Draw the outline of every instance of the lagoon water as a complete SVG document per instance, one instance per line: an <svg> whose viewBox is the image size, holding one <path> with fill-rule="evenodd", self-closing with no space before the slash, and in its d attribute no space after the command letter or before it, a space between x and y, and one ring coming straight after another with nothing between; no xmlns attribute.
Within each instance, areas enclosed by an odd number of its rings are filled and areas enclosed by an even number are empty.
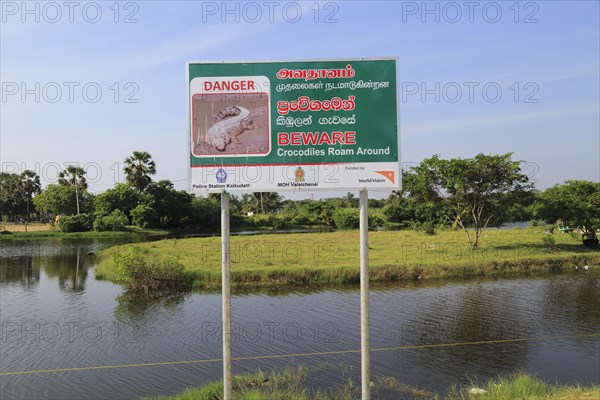
<svg viewBox="0 0 600 400"><path fill-rule="evenodd" d="M455 384L466 384L523 369L549 382L600 384L600 337L585 335L600 333L600 276L580 271L536 278L458 281L376 287L370 292L372 349L403 348L372 352L372 380L389 375L406 384L442 393ZM95 253L122 240L91 240L39 239L0 242L0 371L9 372L191 360L208 360L221 358L220 299L219 293L187 293L152 299L129 295L119 285L94 279ZM232 300L234 357L328 352L360 348L359 288L329 289L280 293L238 294ZM206 362L153 366L0 375L0 397L4 399L135 399L145 395L171 394L221 378L221 362ZM234 361L234 373L302 364L311 367L310 385L326 388L346 384L349 378L360 382L360 353L343 353ZM499 342L441 347L425 347L430 344L477 342ZM502 342L502 339L543 339Z"/></svg>

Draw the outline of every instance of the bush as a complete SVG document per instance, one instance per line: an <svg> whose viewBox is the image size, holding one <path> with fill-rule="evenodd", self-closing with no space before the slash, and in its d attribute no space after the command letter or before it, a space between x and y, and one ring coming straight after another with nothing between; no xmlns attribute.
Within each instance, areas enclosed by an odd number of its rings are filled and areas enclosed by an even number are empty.
<svg viewBox="0 0 600 400"><path fill-rule="evenodd" d="M118 209L116 209L109 215L97 218L94 222L93 227L95 231L121 231L125 230L125 226L129 224L129 220L124 212Z"/></svg>
<svg viewBox="0 0 600 400"><path fill-rule="evenodd" d="M359 219L359 210L355 208L341 208L334 211L333 216L333 221L335 225L338 229L357 229L359 226L360 217Z"/></svg>
<svg viewBox="0 0 600 400"><path fill-rule="evenodd" d="M311 220L309 215L305 213L298 213L291 218L291 223L294 225L309 225L311 224Z"/></svg>
<svg viewBox="0 0 600 400"><path fill-rule="evenodd" d="M339 229L358 229L360 226L360 218L359 209L355 208L342 208L336 210L333 215L333 219L335 226ZM373 230L377 227L384 225L385 219L384 215L378 212L369 213L368 220L369 230Z"/></svg>
<svg viewBox="0 0 600 400"><path fill-rule="evenodd" d="M289 227L290 223L289 216L285 214L256 214L249 216L244 216L243 220L245 224L255 227L272 227L275 229L285 229ZM232 225L234 225L233 222L232 220Z"/></svg>
<svg viewBox="0 0 600 400"><path fill-rule="evenodd" d="M59 222L59 226L62 232L83 232L92 230L92 216L85 214L80 214L78 215L68 216L64 216L60 218Z"/></svg>
<svg viewBox="0 0 600 400"><path fill-rule="evenodd" d="M274 227L276 229L286 229L290 227L290 222L287 216L282 214L274 214L276 215L271 214L270 216L269 214L269 221L270 225Z"/></svg>
<svg viewBox="0 0 600 400"><path fill-rule="evenodd" d="M117 267L117 279L120 281L130 283L138 277L146 275L149 269L146 256L148 251L137 246L133 246L125 251L115 253L113 256L113 260Z"/></svg>
<svg viewBox="0 0 600 400"><path fill-rule="evenodd" d="M215 198L199 198L193 197L191 203L191 210L189 214L192 220L192 224L201 227L216 227L220 226L220 204ZM233 227L233 220L236 214L233 209L230 216Z"/></svg>
<svg viewBox="0 0 600 400"><path fill-rule="evenodd" d="M142 204L140 204L131 211L131 216L133 224L142 228L149 228L158 227L160 221L157 213L152 207Z"/></svg>
<svg viewBox="0 0 600 400"><path fill-rule="evenodd" d="M369 229L369 230L373 230L378 227L383 226L385 222L385 217L383 214L374 212L375 213L369 213L368 221Z"/></svg>
<svg viewBox="0 0 600 400"><path fill-rule="evenodd" d="M542 243L551 250L555 247L556 243L555 238L551 235L544 235L546 236L542 237Z"/></svg>
<svg viewBox="0 0 600 400"><path fill-rule="evenodd" d="M435 224L431 221L427 221L423 223L422 223L419 229L428 235L435 235L436 233L435 228Z"/></svg>
<svg viewBox="0 0 600 400"><path fill-rule="evenodd" d="M161 259L151 255L147 249L142 249L138 246L132 246L122 251L113 255L113 259L117 267L117 276L118 280L129 284L130 288L147 290L168 287L174 287L187 286L190 280L184 266L178 258L174 257L165 257Z"/></svg>
<svg viewBox="0 0 600 400"><path fill-rule="evenodd" d="M270 224L269 217L271 216L264 214L256 214L248 216L244 216L244 222L248 225L252 226L253 227L260 227L269 226Z"/></svg>

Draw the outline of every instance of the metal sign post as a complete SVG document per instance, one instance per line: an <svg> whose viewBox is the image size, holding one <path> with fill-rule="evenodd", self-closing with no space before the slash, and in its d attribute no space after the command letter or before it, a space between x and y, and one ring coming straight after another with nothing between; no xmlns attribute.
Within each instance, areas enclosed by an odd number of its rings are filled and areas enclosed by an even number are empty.
<svg viewBox="0 0 600 400"><path fill-rule="evenodd" d="M224 400L232 400L232 376L231 353L231 305L230 282L230 224L229 193L221 192L221 233L222 255L222 327L223 349L223 373L224 395Z"/></svg>
<svg viewBox="0 0 600 400"><path fill-rule="evenodd" d="M368 258L368 193L366 189L362 189L359 194L360 236L360 293L361 315L361 386L362 400L370 400L370 347L369 302L369 281Z"/></svg>

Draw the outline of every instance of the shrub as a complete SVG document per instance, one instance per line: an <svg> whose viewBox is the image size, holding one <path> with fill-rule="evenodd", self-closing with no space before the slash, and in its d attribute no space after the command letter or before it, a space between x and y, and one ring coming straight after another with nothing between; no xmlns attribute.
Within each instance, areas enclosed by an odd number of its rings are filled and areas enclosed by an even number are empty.
<svg viewBox="0 0 600 400"><path fill-rule="evenodd" d="M435 228L435 224L431 221L427 221L423 223L422 223L420 227L420 231L421 229L425 234L430 235L435 235L436 233Z"/></svg>
<svg viewBox="0 0 600 400"><path fill-rule="evenodd" d="M556 243L555 238L551 235L545 235L542 239L542 243L546 246L551 250L555 247Z"/></svg>
<svg viewBox="0 0 600 400"><path fill-rule="evenodd" d="M373 230L378 227L383 226L385 222L385 217L384 215L380 213L375 212L373 213L369 213L368 221L369 229L369 230Z"/></svg>
<svg viewBox="0 0 600 400"><path fill-rule="evenodd" d="M94 230L99 231L121 231L125 230L125 226L129 224L129 220L124 212L118 209L116 209L109 215L97 218L94 222L93 226Z"/></svg>
<svg viewBox="0 0 600 400"><path fill-rule="evenodd" d="M152 207L142 204L140 204L131 211L132 222L133 224L142 228L148 228L157 227L160 221L157 213Z"/></svg>
<svg viewBox="0 0 600 400"><path fill-rule="evenodd" d="M269 226L270 224L269 217L271 216L264 214L255 214L248 216L244 216L244 221L245 223L254 227L260 227Z"/></svg>
<svg viewBox="0 0 600 400"><path fill-rule="evenodd" d="M78 214L80 215L65 216L61 217L59 221L59 226L62 232L79 232L90 231L92 228L92 216L85 214Z"/></svg>
<svg viewBox="0 0 600 400"><path fill-rule="evenodd" d="M130 283L139 278L148 275L149 271L148 262L146 256L149 252L145 249L142 249L138 246L133 246L121 252L118 252L113 255L113 259L117 267L117 279L120 281Z"/></svg>
<svg viewBox="0 0 600 400"><path fill-rule="evenodd" d="M357 229L360 225L360 218L359 209L355 208L342 208L336 210L333 215L333 219L335 226L339 229ZM377 227L384 225L385 219L384 215L378 212L369 213L368 220L369 230L373 230Z"/></svg>
<svg viewBox="0 0 600 400"><path fill-rule="evenodd" d="M333 216L333 221L335 225L338 229L355 229L359 227L359 220L360 222L359 214L359 210L355 208L341 208L334 211Z"/></svg>
<svg viewBox="0 0 600 400"><path fill-rule="evenodd" d="M271 214L270 216L269 214L269 224L275 228L276 229L286 229L290 227L290 222L287 216L282 214L274 214L276 215Z"/></svg>
<svg viewBox="0 0 600 400"><path fill-rule="evenodd" d="M298 213L291 218L291 223L294 225L307 225L311 224L310 216L308 214L304 213Z"/></svg>
<svg viewBox="0 0 600 400"><path fill-rule="evenodd" d="M159 258L152 256L147 249L142 249L138 246L131 246L113 255L113 259L117 267L117 276L118 280L129 284L130 288L135 289L158 289L168 287L179 287L189 285L189 274L186 273L184 264L177 258L170 256Z"/></svg>
<svg viewBox="0 0 600 400"><path fill-rule="evenodd" d="M284 229L290 227L290 220L288 215L284 214L256 214L249 216L244 216L244 223L251 226L256 227L272 227L276 229ZM233 222L232 220L232 225L234 225Z"/></svg>

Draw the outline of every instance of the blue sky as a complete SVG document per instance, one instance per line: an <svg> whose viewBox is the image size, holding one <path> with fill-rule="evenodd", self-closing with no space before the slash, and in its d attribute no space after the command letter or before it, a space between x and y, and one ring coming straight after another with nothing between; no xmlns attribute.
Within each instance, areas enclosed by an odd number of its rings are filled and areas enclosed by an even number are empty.
<svg viewBox="0 0 600 400"><path fill-rule="evenodd" d="M399 57L401 86L400 117L402 162L409 165L437 153L446 158L514 152L514 159L525 160L524 168L540 190L572 178L600 181L600 16L599 1L477 2L324 1L320 2L175 2L153 1L121 2L74 2L71 10L61 2L28 2L24 11L22 2L2 1L0 79L2 83L0 149L2 171L21 172L24 168L37 170L45 184L55 181L58 170L74 162L87 168L91 191L100 192L122 179L122 162L134 150L149 151L157 163L157 179L169 179L184 190L187 176L186 95L185 61L216 61L386 57Z"/></svg>

